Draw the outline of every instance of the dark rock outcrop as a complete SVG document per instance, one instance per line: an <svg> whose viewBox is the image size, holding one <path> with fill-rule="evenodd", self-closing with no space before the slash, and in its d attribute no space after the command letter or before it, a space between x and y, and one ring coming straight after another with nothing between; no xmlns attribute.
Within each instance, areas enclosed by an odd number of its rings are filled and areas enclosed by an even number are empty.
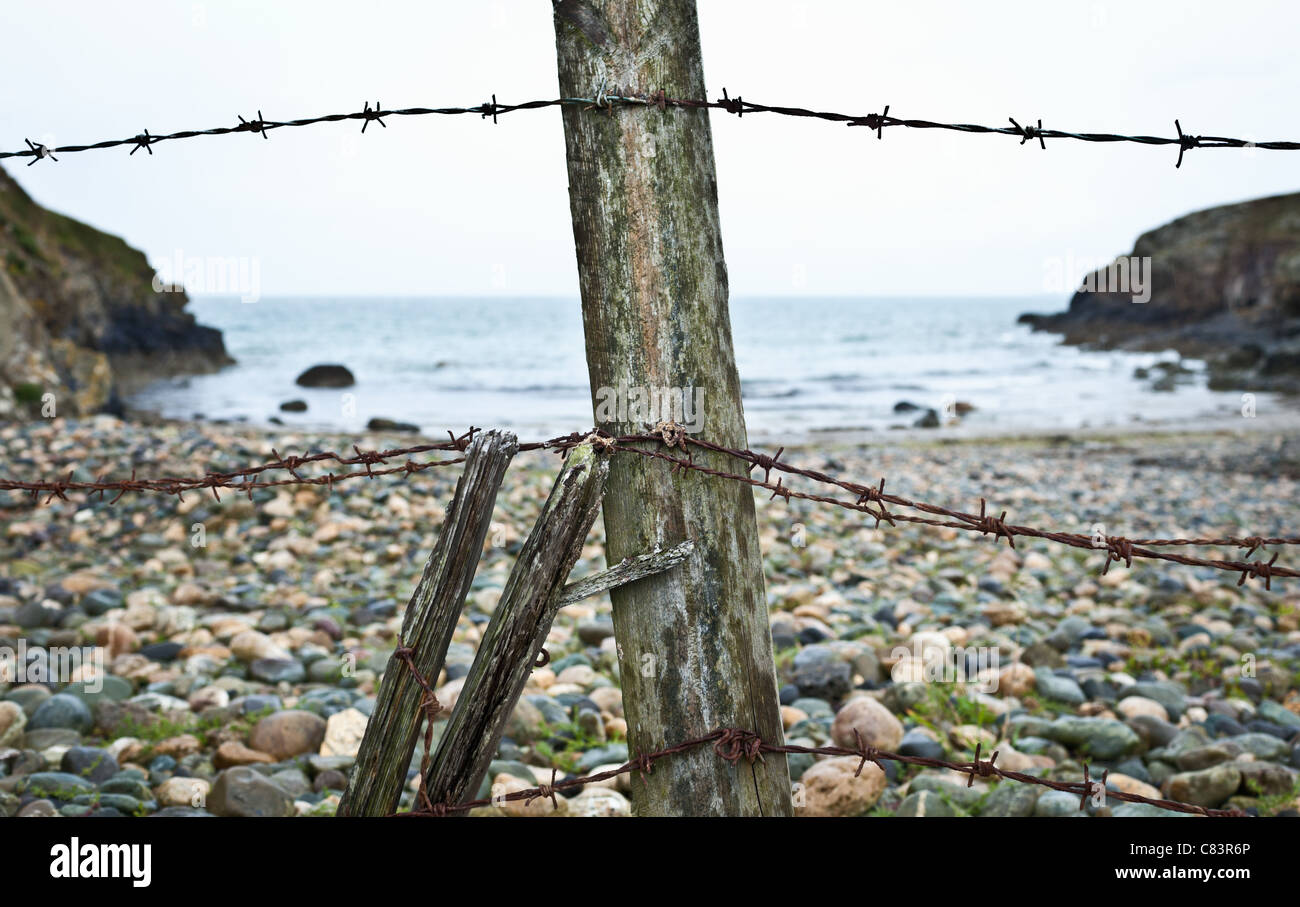
<svg viewBox="0 0 1300 907"><path fill-rule="evenodd" d="M1041 330L1064 334L1064 343L1094 347L1145 350L1174 349L1186 356L1207 360L1212 388L1300 392L1300 197L1300 193L1265 198L1192 213L1140 236L1127 259L1150 259L1150 300L1134 304L1132 292L1075 292L1066 312L1048 315L1024 314L1019 320ZM1095 288L1107 287L1104 268L1090 275Z"/></svg>
<svg viewBox="0 0 1300 907"><path fill-rule="evenodd" d="M168 375L207 372L233 362L226 353L220 331L200 325L184 310L188 300L183 292L156 293L153 286L154 273L145 256L119 238L41 207L4 171L0 169L0 419L37 406L44 393L55 393L58 415L76 415L120 408L121 398L151 380Z"/></svg>

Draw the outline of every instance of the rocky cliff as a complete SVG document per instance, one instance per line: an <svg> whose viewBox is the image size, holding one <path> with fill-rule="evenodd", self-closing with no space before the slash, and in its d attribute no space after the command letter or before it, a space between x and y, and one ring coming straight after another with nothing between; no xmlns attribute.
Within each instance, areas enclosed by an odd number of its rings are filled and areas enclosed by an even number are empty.
<svg viewBox="0 0 1300 907"><path fill-rule="evenodd" d="M1085 288L1112 289L1117 269L1102 269L1085 278L1063 314L1020 316L1036 329L1064 334L1064 342L1096 347L1153 350L1172 348L1184 355L1207 360L1212 385L1223 389L1300 391L1300 196L1297 192L1192 213L1140 236L1128 258L1134 265L1149 258L1151 295L1146 303L1134 303L1132 292L1096 292Z"/></svg>
<svg viewBox="0 0 1300 907"><path fill-rule="evenodd" d="M213 370L230 363L219 331L199 325L184 309L188 301L184 293L157 293L152 286L154 272L143 255L118 238L37 205L7 173L0 169L0 420L40 411L42 396L53 392L58 415L76 415L121 408L121 397L156 377Z"/></svg>

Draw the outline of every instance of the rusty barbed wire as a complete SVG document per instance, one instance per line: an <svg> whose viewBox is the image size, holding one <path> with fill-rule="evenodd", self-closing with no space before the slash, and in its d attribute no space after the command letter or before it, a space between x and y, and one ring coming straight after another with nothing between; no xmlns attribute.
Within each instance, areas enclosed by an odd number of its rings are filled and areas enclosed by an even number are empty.
<svg viewBox="0 0 1300 907"><path fill-rule="evenodd" d="M771 491L771 498L801 499L865 513L876 521L896 525L898 521L990 535L995 539L1004 537L1013 549L1015 536L1038 538L1081 549L1107 551L1103 574L1114 560L1144 558L1240 573L1238 586L1250 577L1262 578L1270 591L1272 577L1300 577L1300 571L1276 564L1277 555L1268 561L1210 560L1155 549L1162 546L1230 546L1250 548L1250 554L1264 545L1300 545L1300 536L1186 539L1129 539L1111 535L1099 546L1094 536L1008 524L1005 511L998 518L989 515L983 498L979 514L933 505L884 492L885 478L874 487L834 477L819 471L796 467L779 461L783 447L774 458L746 449L730 448L684 434L678 435L679 447L687 454L685 458L629 446L629 442L649 441L671 446L660 433L616 439L615 450L631 452L669 462L676 469L686 469ZM764 480L703 466L690 458L689 446L724 454L749 464L749 470L764 468ZM852 501L794 490L784 485L779 476L775 484L769 481L772 469L796 475L851 491L856 497ZM948 518L938 519L887 510L887 504Z"/></svg>
<svg viewBox="0 0 1300 907"><path fill-rule="evenodd" d="M437 697L433 686L418 670L414 662L415 649L400 641L392 656L405 663L416 683L423 692L417 715L423 719L425 732L424 743L425 743L420 772L420 779L416 800L429 808L433 806L427 794L426 781L430 768L433 754L433 733L436 716L444 709Z"/></svg>
<svg viewBox="0 0 1300 907"><path fill-rule="evenodd" d="M41 494L47 494L46 505L55 499L67 501L67 492L99 493L101 502L108 492L118 492L109 504L116 503L127 492L155 492L184 498L184 492L210 490L219 502L221 488L236 490L249 496L257 489L294 485L332 486L337 483L356 478L372 478L401 473L407 475L430 469L464 462L464 457L417 463L408 459L402 465L377 469L373 467L394 459L432 451L465 451L478 428L472 427L460 436L448 431L449 441L378 451L363 451L354 445L354 456L346 456L330 451L283 457L272 447L273 461L228 472L210 472L198 477L138 478L134 468L130 479L83 481L73 481L71 477L61 480L23 481L0 477L0 489L27 493L35 502ZM362 465L366 469L342 473L328 473L316 476L303 476L297 471L302 467L323 462L332 462L343 466ZM286 470L292 477L288 479L261 481L257 477L270 470ZM537 449L541 444L524 445L521 449Z"/></svg>
<svg viewBox="0 0 1300 907"><path fill-rule="evenodd" d="M517 104L499 103L494 93L489 101L466 107L416 107L384 109L378 101L372 109L368 100L361 111L285 120L265 119L260 108L254 120L238 116L238 124L153 135L146 129L131 137L84 144L73 144L50 147L24 138L27 149L0 152L0 158L31 158L27 167L46 159L58 162L57 155L130 146L131 156L143 148L152 157L154 146L164 142L208 136L248 133L267 139L273 130L345 121L361 121L362 134L372 122L386 128L385 117L474 115L497 122L500 116L513 112L566 106L612 113L617 108L656 108L717 109L737 115L764 113L797 118L808 118L865 127L882 139L884 129L897 127L1012 136L1022 145L1034 141L1045 151L1047 139L1062 139L1094 143L1129 143L1156 146L1178 146L1176 168L1180 168L1186 151L1197 148L1244 148L1291 151L1300 150L1300 141L1259 141L1221 136L1184 134L1179 118L1174 120L1176 136L1133 135L1104 132L1078 132L1043 127L1041 118L1035 126L1023 125L1009 116L1009 126L991 126L890 116L890 105L885 105L881 113L851 114L793 106L766 105L730 96L724 87L722 97L712 101L668 97L663 90L645 94L622 89L607 93L601 86L591 98L573 97L528 101Z"/></svg>
<svg viewBox="0 0 1300 907"><path fill-rule="evenodd" d="M784 446L773 456L721 445L690 435L670 421L644 433L616 436L603 431L574 432L547 440L520 444L519 451L553 450L562 454L593 437L608 452L624 452L665 461L675 469L688 470L770 491L771 498L800 499L859 512L892 526L905 522L1005 538L1014 549L1016 537L1037 538L1071 547L1106 553L1103 575L1117 559L1131 566L1134 557L1239 573L1238 586L1250 578L1261 578L1270 591L1272 578L1300 578L1300 570L1277 564L1276 552L1269 561L1200 558L1157 549L1171 547L1246 547L1248 558L1267 546L1300 546L1300 536L1267 536L1133 539L1107 535L1099 542L1095 536L1007 523L1005 512L996 517L987 512L984 498L979 513L948 508L886 492L884 477L873 487L781 461ZM56 499L67 501L68 492L98 493L102 502L109 492L117 492L110 505L129 492L155 492L182 498L186 491L210 490L218 501L220 487L248 494L258 489L300 485L328 487L352 479L411 474L464 462L464 457L418 462L407 459L399 466L382 466L388 461L430 451L465 452L478 427L459 435L447 430L448 441L380 451L364 451L354 445L354 457L342 456L332 451L283 457L272 447L275 460L233 471L208 473L198 477L138 478L134 469L130 479L92 481L54 480L26 481L0 477L0 489L28 493L35 503L43 493L47 504ZM799 491L769 479L773 470L850 491L853 500ZM696 463L690 453L692 447L722 454L747 464L747 473L733 473ZM297 470L306 465L329 462L365 469L306 477ZM631 445L646 442L684 452L684 457ZM271 470L287 470L291 478L263 480L258 477ZM888 509L891 505L931 515L923 516ZM756 469L764 469L763 480L750 475Z"/></svg>
<svg viewBox="0 0 1300 907"><path fill-rule="evenodd" d="M710 745L717 756L735 766L743 759L751 763L763 760L763 754L800 754L853 757L860 760L855 776L859 776L868 761L883 770L883 761L952 770L967 775L967 787L971 786L976 778L999 778L1043 787L1080 796L1080 811L1091 797L1148 805L1171 811L1210 817L1243 817L1248 814L1242 809L1215 809L1175 800L1153 798L1104 787L1110 770L1104 770L1100 780L1090 778L1088 763L1083 763L1083 782L1062 782L996 766L997 750L986 760L980 759L982 745L977 743L972 761L961 762L895 753L864 744L855 728L855 747L831 746L812 747L769 743L755 732L738 728L720 728L705 735L635 757L615 768L585 776L555 780L554 769L551 783L490 797L455 803L426 804L423 808L394 813L389 817L440 817L507 802L523 800L526 806L539 799L552 798L566 790L608 780L632 772L650 774L655 761Z"/></svg>

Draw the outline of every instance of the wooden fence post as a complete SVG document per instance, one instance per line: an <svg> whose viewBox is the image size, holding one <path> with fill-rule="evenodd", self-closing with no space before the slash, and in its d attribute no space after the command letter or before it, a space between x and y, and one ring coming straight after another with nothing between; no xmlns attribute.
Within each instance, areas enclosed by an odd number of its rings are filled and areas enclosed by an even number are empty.
<svg viewBox="0 0 1300 907"><path fill-rule="evenodd" d="M563 596L565 583L598 512L609 464L588 442L571 449L547 501L519 555L488 626L437 749L424 785L431 802L453 804L473 799L500 742L501 736L543 645Z"/></svg>
<svg viewBox="0 0 1300 907"><path fill-rule="evenodd" d="M431 684L435 685L481 555L497 494L507 468L519 446L514 433L491 431L477 435L469 445L465 465L439 536L405 613L399 646L409 646L414 667ZM415 747L424 692L409 666L396 652L389 660L352 774L336 816L383 816L396 811Z"/></svg>
<svg viewBox="0 0 1300 907"><path fill-rule="evenodd" d="M599 426L616 434L644 433L645 421L632 405L603 415L602 408L620 388L643 394L688 393L701 405L694 428L725 447L747 447L739 381L732 345L709 116L705 109L637 107L594 108L563 107L571 204L593 405ZM744 727L775 743L783 739L752 490L693 472L675 474L663 463L632 456L615 458L603 507L609 562L690 537L698 550L685 567L612 592L630 752L650 752L724 726ZM601 92L649 95L661 89L677 99L706 97L694 0L556 0L554 4L560 96L593 98ZM705 748L657 763L646 787L634 786L640 815L789 815L792 797L785 757L770 754L764 762L730 766ZM716 468L733 468L722 455L694 450L695 461Z"/></svg>

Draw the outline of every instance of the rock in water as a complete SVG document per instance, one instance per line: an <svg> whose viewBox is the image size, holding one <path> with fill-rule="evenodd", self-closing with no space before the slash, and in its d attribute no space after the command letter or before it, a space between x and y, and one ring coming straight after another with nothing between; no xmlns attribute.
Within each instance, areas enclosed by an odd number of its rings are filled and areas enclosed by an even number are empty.
<svg viewBox="0 0 1300 907"><path fill-rule="evenodd" d="M419 432L419 426L411 423L407 423L381 417L376 417L369 420L367 424L367 429L373 431L395 431L413 433Z"/></svg>
<svg viewBox="0 0 1300 907"><path fill-rule="evenodd" d="M345 366L337 364L319 364L311 367L299 375L296 380L297 385L308 387L337 388L349 387L355 384L355 379L352 373Z"/></svg>
<svg viewBox="0 0 1300 907"><path fill-rule="evenodd" d="M924 414L914 422L914 427L921 428L940 428L941 422L938 414L933 408L925 410Z"/></svg>

